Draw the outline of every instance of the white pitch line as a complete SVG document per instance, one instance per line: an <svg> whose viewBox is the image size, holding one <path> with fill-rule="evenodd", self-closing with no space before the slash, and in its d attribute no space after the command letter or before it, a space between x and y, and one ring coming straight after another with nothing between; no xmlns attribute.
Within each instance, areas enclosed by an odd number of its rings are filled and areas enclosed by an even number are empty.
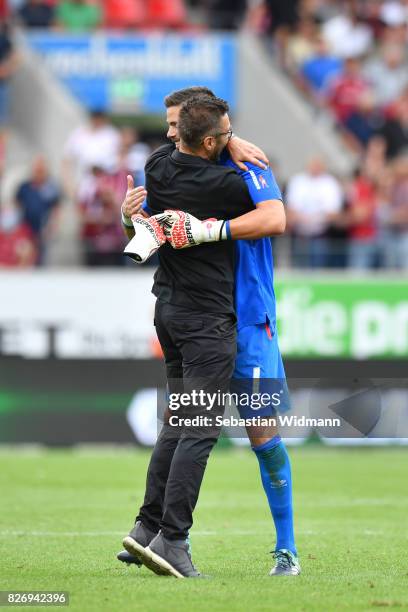
<svg viewBox="0 0 408 612"><path fill-rule="evenodd" d="M125 531L103 531L71 532L43 531L19 531L0 531L0 537L20 537L24 536L39 537L97 537L122 536L126 535ZM200 531L198 532L194 532L194 536L215 536L224 534L226 532L204 531ZM256 534L252 531L232 531L227 533L230 535L262 535L260 532Z"/></svg>
<svg viewBox="0 0 408 612"><path fill-rule="evenodd" d="M27 531L5 530L0 532L0 537L21 537L25 536L38 537L99 537L122 536L126 535L124 531L91 531L77 532L73 531L68 532L46 531ZM199 537L214 536L265 536L265 532L255 532L252 530L230 530L227 529L222 531L192 531L192 537L199 536ZM309 530L298 530L297 533L304 535L310 535L317 534L317 532Z"/></svg>
<svg viewBox="0 0 408 612"><path fill-rule="evenodd" d="M86 531L82 532L72 531L61 532L55 531L30 531L8 530L0 531L0 537L21 537L25 536L34 537L60 537L64 538L75 537L108 537L115 536L124 537L125 531ZM230 530L226 529L221 531L192 531L191 536L196 537L245 536L265 537L265 530L257 532L252 530ZM298 529L296 534L306 536L316 536L319 532L315 530L307 529ZM369 530L368 529L358 533L368 536L375 536L384 535L383 531ZM326 529L325 532L331 531Z"/></svg>

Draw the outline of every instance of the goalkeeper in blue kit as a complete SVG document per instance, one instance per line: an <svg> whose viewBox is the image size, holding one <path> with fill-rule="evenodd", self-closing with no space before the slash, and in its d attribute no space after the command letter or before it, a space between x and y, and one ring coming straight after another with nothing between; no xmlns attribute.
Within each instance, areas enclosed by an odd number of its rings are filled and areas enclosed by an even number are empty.
<svg viewBox="0 0 408 612"><path fill-rule="evenodd" d="M190 214L175 210L168 211L163 229L168 241L174 249L193 248L203 243L235 240L235 308L237 319L237 352L233 381L252 381L262 391L270 385L286 388L284 367L278 345L275 297L273 286L273 258L270 236L284 232L285 216L281 193L270 168L259 162L255 157L261 157L260 151L234 136L224 151L218 163L232 168L244 179L254 206L253 210L234 219L201 221ZM262 482L276 529L275 564L269 575L298 575L300 571L293 531L292 486L289 456L276 427L261 428L250 424L246 431L258 460ZM161 245L151 243L152 229L157 221L155 217L149 218L148 199L143 206L143 217L134 217L140 210L140 204L147 195L143 187L134 188L129 178L128 189L122 208L122 221L129 239L134 235L134 227L146 230L146 224L150 224L146 232L146 258ZM178 140L177 119L182 104L196 94L213 95L207 88L191 88L175 92L166 97L168 136L176 145ZM272 406L254 412L251 406L238 405L240 416L247 419L257 416L267 417L276 414ZM124 562L138 562L125 551L117 556ZM242 153L253 162L244 161ZM127 248L132 253L132 239Z"/></svg>

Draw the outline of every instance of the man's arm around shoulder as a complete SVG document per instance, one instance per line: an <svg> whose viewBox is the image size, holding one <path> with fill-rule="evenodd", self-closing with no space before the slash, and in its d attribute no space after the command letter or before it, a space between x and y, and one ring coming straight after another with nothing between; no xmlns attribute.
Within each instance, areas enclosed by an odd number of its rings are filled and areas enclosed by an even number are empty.
<svg viewBox="0 0 408 612"><path fill-rule="evenodd" d="M263 169L250 163L246 172L239 171L240 176L244 179L254 205L255 209L248 213L230 221L230 226L231 234L233 239L246 239L251 240L280 235L284 233L286 226L286 216L281 192L270 167Z"/></svg>

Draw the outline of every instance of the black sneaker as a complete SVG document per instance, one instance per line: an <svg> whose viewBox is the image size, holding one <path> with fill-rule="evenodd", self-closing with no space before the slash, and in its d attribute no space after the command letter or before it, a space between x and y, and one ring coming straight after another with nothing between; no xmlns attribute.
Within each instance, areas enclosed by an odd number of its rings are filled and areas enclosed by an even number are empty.
<svg viewBox="0 0 408 612"><path fill-rule="evenodd" d="M123 550L117 554L117 559L122 562L128 564L126 565L131 565L133 564L139 567L143 565L139 558L131 554L126 550Z"/></svg>
<svg viewBox="0 0 408 612"><path fill-rule="evenodd" d="M133 528L129 533L130 534L123 539L123 545L129 555L126 561L125 551L118 554L117 558L122 561L128 563L134 563L138 565L142 565L141 553L150 543L157 534L146 527L139 521L137 521ZM123 558L119 558L120 555Z"/></svg>
<svg viewBox="0 0 408 612"><path fill-rule="evenodd" d="M162 575L169 575L178 578L194 578L201 577L200 573L194 566L192 562L189 541L187 540L167 540L160 531L146 548L140 553L140 557L144 565L157 574Z"/></svg>

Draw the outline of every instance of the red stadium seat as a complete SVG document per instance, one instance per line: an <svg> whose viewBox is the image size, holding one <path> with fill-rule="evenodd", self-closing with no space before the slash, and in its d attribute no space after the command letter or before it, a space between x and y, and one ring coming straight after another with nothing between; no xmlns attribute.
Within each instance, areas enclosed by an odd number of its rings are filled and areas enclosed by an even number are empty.
<svg viewBox="0 0 408 612"><path fill-rule="evenodd" d="M146 19L146 2L143 0L105 0L104 5L104 19L105 27L110 28L115 28L124 29L143 25Z"/></svg>
<svg viewBox="0 0 408 612"><path fill-rule="evenodd" d="M148 25L152 27L173 28L181 28L185 26L187 22L186 11L183 0L148 0Z"/></svg>

